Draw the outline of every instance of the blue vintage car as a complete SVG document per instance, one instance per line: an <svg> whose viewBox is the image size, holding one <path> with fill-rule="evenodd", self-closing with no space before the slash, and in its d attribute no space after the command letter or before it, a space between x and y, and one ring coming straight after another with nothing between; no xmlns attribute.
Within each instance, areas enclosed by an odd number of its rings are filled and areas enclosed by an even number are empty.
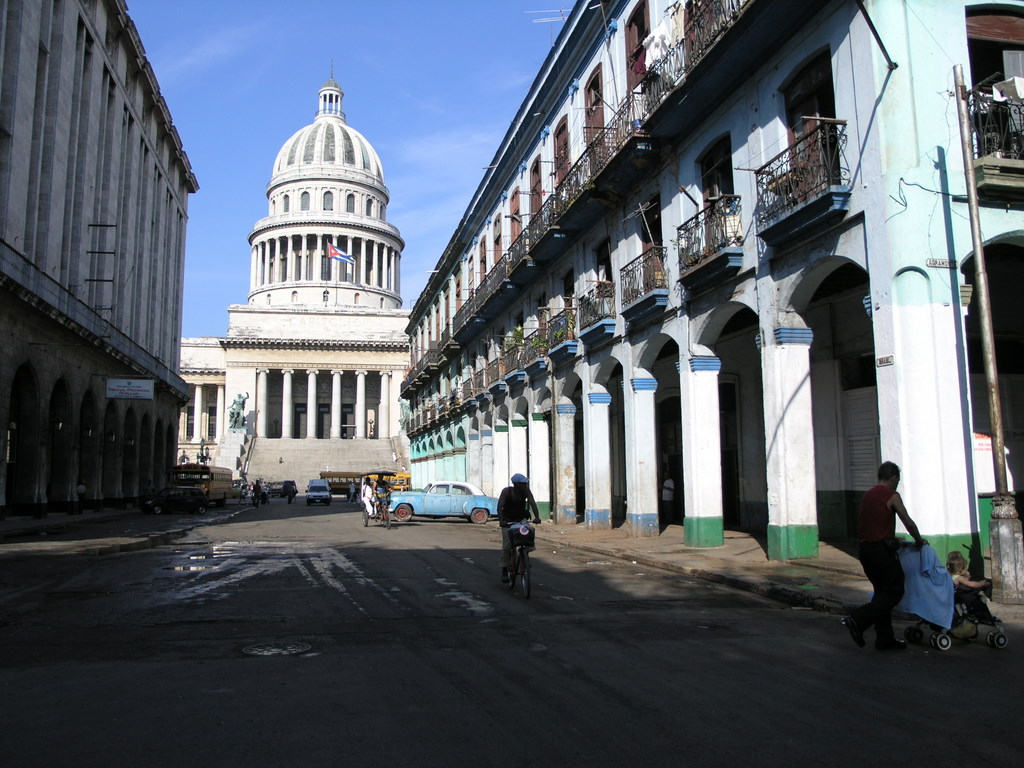
<svg viewBox="0 0 1024 768"><path fill-rule="evenodd" d="M391 509L395 518L400 521L409 520L412 516L437 517L461 517L479 524L486 523L489 518L497 515L497 498L485 495L480 488L471 483L460 481L435 481L428 484L420 491L396 492L391 493Z"/></svg>

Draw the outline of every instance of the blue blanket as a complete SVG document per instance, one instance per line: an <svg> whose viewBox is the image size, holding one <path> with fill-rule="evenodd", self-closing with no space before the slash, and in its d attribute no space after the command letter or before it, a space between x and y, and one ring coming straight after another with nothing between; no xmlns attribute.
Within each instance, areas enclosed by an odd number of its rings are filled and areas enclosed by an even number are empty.
<svg viewBox="0 0 1024 768"><path fill-rule="evenodd" d="M953 612L953 594L954 586L951 578L933 548L925 544L920 550L912 546L901 546L898 555L904 572L905 582L905 594L896 609L913 614L930 623L948 629L952 626Z"/></svg>

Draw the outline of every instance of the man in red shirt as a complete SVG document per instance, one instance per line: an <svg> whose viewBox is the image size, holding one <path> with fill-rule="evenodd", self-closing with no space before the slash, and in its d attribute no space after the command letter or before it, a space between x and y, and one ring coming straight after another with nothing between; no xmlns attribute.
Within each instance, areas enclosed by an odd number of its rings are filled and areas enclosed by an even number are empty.
<svg viewBox="0 0 1024 768"><path fill-rule="evenodd" d="M872 600L842 619L855 643L862 648L865 644L863 633L871 626L875 627L875 648L881 650L901 650L906 648L906 643L894 637L891 619L892 611L902 598L904 591L904 575L897 553L899 545L895 530L895 520L898 516L919 549L926 543L903 503L900 495L896 490L900 480L900 469L894 462L882 462L878 470L879 483L864 495L860 507L858 556L866 575L875 590Z"/></svg>

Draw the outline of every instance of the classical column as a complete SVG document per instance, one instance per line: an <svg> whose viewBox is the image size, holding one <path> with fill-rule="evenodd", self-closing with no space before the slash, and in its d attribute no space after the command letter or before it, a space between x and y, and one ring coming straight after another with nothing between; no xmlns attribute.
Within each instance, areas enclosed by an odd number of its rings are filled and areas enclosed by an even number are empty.
<svg viewBox="0 0 1024 768"><path fill-rule="evenodd" d="M655 413L655 394L658 383L655 378L632 378L628 388L624 388L625 402L626 493L628 500L627 519L630 535L639 537L660 535L658 502L660 485L650 480L659 476L656 441L650 437L656 434Z"/></svg>
<svg viewBox="0 0 1024 768"><path fill-rule="evenodd" d="M205 406L203 388L203 384L196 384L194 387L194 416L192 434L192 442L197 443L202 439L203 435L202 429L203 413Z"/></svg>
<svg viewBox="0 0 1024 768"><path fill-rule="evenodd" d="M586 486L587 491L585 515L587 528L599 529L611 528L611 474L610 429L609 414L612 395L606 392L590 392L587 396L587 406L584 412L584 431Z"/></svg>
<svg viewBox="0 0 1024 768"><path fill-rule="evenodd" d="M719 411L719 383L720 359L712 356L696 356L689 358L687 367L681 370L680 383L681 399L682 469L683 487L674 489L676 494L682 491L686 515L684 529L684 543L691 547L716 547L724 544L724 528L721 463L721 431Z"/></svg>
<svg viewBox="0 0 1024 768"><path fill-rule="evenodd" d="M283 376L282 387L282 432L281 437L285 439L293 439L294 433L293 421L294 415L293 378L293 369L286 369L282 371Z"/></svg>
<svg viewBox="0 0 1024 768"><path fill-rule="evenodd" d="M256 434L261 437L266 437L267 433L268 383L268 377L269 369L257 369L257 395Z"/></svg>
<svg viewBox="0 0 1024 768"><path fill-rule="evenodd" d="M528 433L529 476L531 481L531 489L542 515L547 519L551 519L552 506L551 501L550 474L550 440L549 425L544 413L531 413L529 418Z"/></svg>
<svg viewBox="0 0 1024 768"><path fill-rule="evenodd" d="M316 439L317 409L317 370L307 369L307 402L306 425L306 439Z"/></svg>
<svg viewBox="0 0 1024 768"><path fill-rule="evenodd" d="M570 403L556 405L553 425L555 442L554 449L554 476L555 480L554 497L555 508L554 512L555 522L563 525L576 523L576 476L577 468L575 458L575 422L576 406Z"/></svg>
<svg viewBox="0 0 1024 768"><path fill-rule="evenodd" d="M493 448L492 457L492 487L495 491L494 495L498 495L501 489L509 485L510 474L510 440L509 425L496 419L493 428L492 444ZM516 457L517 467L520 461L525 465L525 457Z"/></svg>
<svg viewBox="0 0 1024 768"><path fill-rule="evenodd" d="M764 394L765 435L771 436L766 451L766 467L768 486L768 555L771 561L818 556L817 500L815 471L814 428L811 397L810 349L813 333L809 328L775 328L772 343L762 347Z"/></svg>
<svg viewBox="0 0 1024 768"><path fill-rule="evenodd" d="M380 400L378 408L377 423L378 439L387 439L391 437L391 391L392 375L390 371L380 371Z"/></svg>
<svg viewBox="0 0 1024 768"><path fill-rule="evenodd" d="M342 378L343 372L335 369L332 374L331 409L331 426L330 435L331 439L338 439L342 438L341 429L342 401Z"/></svg>
<svg viewBox="0 0 1024 768"><path fill-rule="evenodd" d="M355 438L366 438L366 413L365 390L365 379L367 371L363 370L355 371L356 377L355 429Z"/></svg>
<svg viewBox="0 0 1024 768"><path fill-rule="evenodd" d="M219 441L225 430L225 384L218 384L216 388L216 413L214 439Z"/></svg>
<svg viewBox="0 0 1024 768"><path fill-rule="evenodd" d="M493 481L493 470L494 438L492 429L488 427L483 427L480 434L480 486L485 495L497 496L500 491L507 483L503 483L500 488L495 488Z"/></svg>

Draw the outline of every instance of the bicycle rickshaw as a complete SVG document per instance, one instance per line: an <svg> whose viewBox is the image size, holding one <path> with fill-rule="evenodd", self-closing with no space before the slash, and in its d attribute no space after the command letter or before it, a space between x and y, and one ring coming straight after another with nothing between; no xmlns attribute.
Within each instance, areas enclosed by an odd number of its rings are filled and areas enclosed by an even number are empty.
<svg viewBox="0 0 1024 768"><path fill-rule="evenodd" d="M390 529L393 516L390 511L391 499L391 485L396 472L389 470L376 470L360 474L360 488L369 480L373 480L375 484L373 506L378 523ZM363 526L368 526L370 518L365 505L362 505Z"/></svg>

